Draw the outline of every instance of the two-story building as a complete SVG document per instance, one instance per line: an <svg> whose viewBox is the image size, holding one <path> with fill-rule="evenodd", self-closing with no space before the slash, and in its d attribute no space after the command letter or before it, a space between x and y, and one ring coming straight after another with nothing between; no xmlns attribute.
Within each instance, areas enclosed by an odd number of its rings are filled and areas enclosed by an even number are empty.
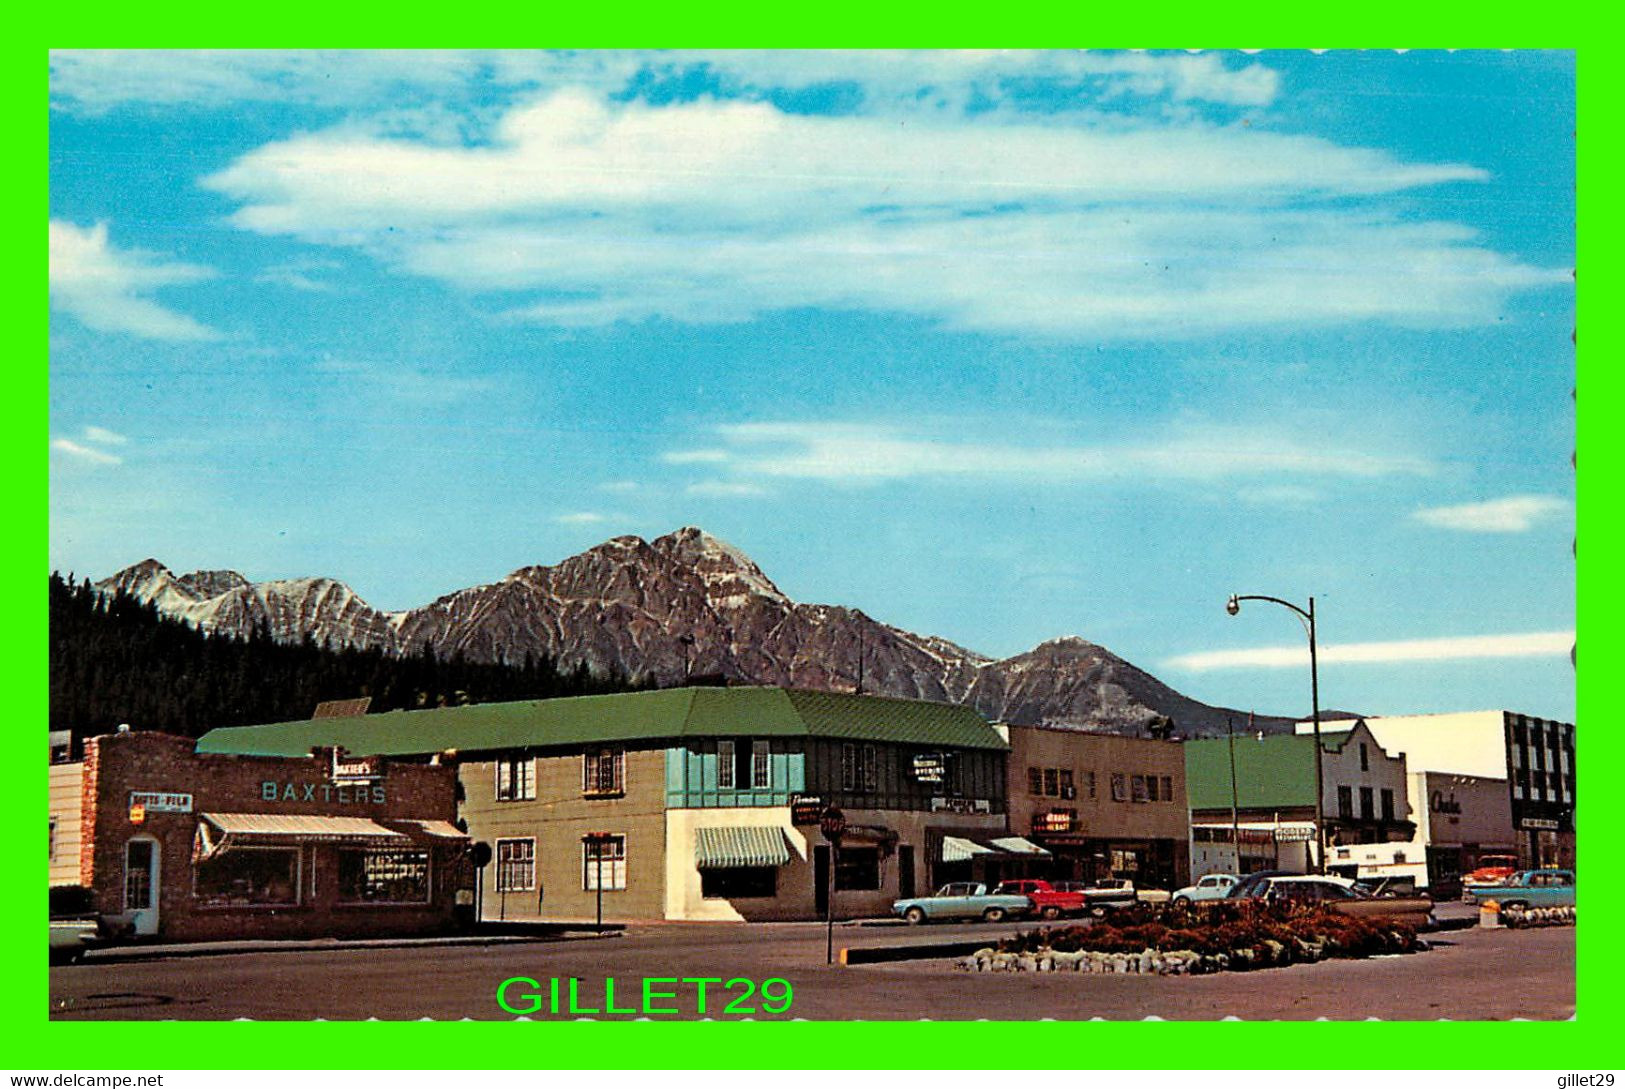
<svg viewBox="0 0 1625 1089"><path fill-rule="evenodd" d="M1184 744L1191 815L1192 873L1241 872L1270 868L1310 872L1317 864L1314 840L1316 761L1314 736L1307 734L1248 734L1230 738L1191 740ZM1409 815L1405 753L1385 750L1362 722L1349 727L1322 730L1320 759L1323 788L1321 807L1328 846L1411 840L1416 828Z"/></svg>
<svg viewBox="0 0 1625 1089"><path fill-rule="evenodd" d="M1405 751L1409 769L1498 780L1506 796L1521 866L1573 867L1575 863L1577 787L1574 724L1503 710L1374 717L1359 720L1384 746ZM1346 729L1357 722L1333 722L1333 729ZM1299 733L1309 728L1300 723Z"/></svg>
<svg viewBox="0 0 1625 1089"><path fill-rule="evenodd" d="M892 901L957 875L967 851L1017 856L1032 844L1005 843L1007 742L972 709L948 704L772 687L692 688L399 712L212 731L198 743L202 751L282 754L335 744L352 753L421 758L436 752L459 768L461 818L474 840L490 845L493 860L481 873L481 917L488 919L583 920L602 912L605 919L803 919L820 917L831 889L839 917L885 913ZM822 838L817 819L826 806L842 810L847 828L837 850Z"/></svg>
<svg viewBox="0 0 1625 1089"><path fill-rule="evenodd" d="M1049 863L1030 870L1056 879L1091 880L1112 877L1133 879L1138 886L1168 889L1184 884L1188 873L1188 819L1185 758L1180 743L1091 732L1074 728L1003 725L1011 745L1007 791L1011 831L1042 846L1050 855Z"/></svg>

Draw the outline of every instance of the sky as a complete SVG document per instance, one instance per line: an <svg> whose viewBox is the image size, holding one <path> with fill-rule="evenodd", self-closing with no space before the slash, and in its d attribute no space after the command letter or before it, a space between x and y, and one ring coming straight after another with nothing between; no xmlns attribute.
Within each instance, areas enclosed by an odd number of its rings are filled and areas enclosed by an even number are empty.
<svg viewBox="0 0 1625 1089"><path fill-rule="evenodd" d="M254 579L331 575L381 609L404 609L628 533L651 538L692 523L744 549L792 599L856 606L877 619L1001 657L1071 633L1103 645L1197 700L1274 714L1308 714L1307 640L1290 611L1259 601L1226 615L1232 592L1317 604L1321 706L1381 715L1499 707L1573 720L1574 57L1569 53L659 52L253 53L53 52L50 96L50 566L97 579L151 555L177 571L228 567Z"/></svg>

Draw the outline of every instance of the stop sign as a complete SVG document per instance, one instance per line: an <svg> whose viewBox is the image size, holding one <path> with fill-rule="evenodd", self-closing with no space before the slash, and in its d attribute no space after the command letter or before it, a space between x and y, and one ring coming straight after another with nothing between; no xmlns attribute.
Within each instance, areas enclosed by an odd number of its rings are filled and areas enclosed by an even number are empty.
<svg viewBox="0 0 1625 1089"><path fill-rule="evenodd" d="M846 829L846 820L842 811L838 808L832 806L824 810L819 822L821 833L826 840L833 843L839 841Z"/></svg>

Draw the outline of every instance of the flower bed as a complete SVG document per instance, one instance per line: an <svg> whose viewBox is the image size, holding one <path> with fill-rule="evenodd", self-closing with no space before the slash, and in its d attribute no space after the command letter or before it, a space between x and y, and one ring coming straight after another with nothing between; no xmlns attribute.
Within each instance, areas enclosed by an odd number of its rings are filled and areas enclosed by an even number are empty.
<svg viewBox="0 0 1625 1089"><path fill-rule="evenodd" d="M1067 971L1144 974L1197 974L1221 971L1241 971L1335 958L1361 958L1379 954L1409 953L1427 948L1410 925L1387 919L1356 918L1324 908L1303 908L1285 904L1224 901L1193 906L1140 905L1095 924L1030 930L958 961L955 967L980 971Z"/></svg>

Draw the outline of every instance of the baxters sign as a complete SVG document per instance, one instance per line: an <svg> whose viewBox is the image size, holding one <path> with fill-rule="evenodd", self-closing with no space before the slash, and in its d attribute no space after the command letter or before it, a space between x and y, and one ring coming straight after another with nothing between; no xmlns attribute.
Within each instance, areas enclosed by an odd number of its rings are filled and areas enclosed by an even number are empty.
<svg viewBox="0 0 1625 1089"><path fill-rule="evenodd" d="M377 755L361 756L352 756L341 747L332 749L331 764L329 778L333 783L355 784L360 783L374 783L384 778L383 759Z"/></svg>

